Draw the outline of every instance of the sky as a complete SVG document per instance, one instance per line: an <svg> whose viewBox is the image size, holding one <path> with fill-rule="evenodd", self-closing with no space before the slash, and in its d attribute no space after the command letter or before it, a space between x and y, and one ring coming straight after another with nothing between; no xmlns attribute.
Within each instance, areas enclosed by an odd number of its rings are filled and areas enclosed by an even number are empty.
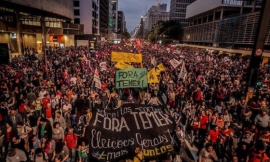
<svg viewBox="0 0 270 162"><path fill-rule="evenodd" d="M147 8L147 12L149 8L154 5L157 5L157 0L118 0L118 9L119 11L123 11L125 15L126 24L128 31L129 32L133 31L135 27L139 24L141 16L146 14L146 6ZM167 11L169 11L170 7L170 0L160 0L162 4L163 3L166 3L167 5Z"/></svg>

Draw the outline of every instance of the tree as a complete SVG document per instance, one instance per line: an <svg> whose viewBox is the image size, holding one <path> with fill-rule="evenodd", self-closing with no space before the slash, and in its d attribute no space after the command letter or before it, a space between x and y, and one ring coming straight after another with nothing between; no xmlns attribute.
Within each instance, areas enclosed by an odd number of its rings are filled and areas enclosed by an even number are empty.
<svg viewBox="0 0 270 162"><path fill-rule="evenodd" d="M129 39L131 37L130 34L131 33L125 32L121 33L121 34L124 38Z"/></svg>
<svg viewBox="0 0 270 162"><path fill-rule="evenodd" d="M174 20L171 20L167 21L160 21L155 25L150 33L149 32L148 39L155 42L161 39L167 38L172 40L174 39L178 39L182 32L182 27L179 21Z"/></svg>

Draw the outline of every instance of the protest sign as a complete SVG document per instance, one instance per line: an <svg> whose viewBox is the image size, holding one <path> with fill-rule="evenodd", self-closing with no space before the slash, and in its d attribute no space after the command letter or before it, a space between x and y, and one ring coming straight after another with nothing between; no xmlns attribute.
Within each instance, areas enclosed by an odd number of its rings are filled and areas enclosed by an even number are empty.
<svg viewBox="0 0 270 162"><path fill-rule="evenodd" d="M154 70L156 69L154 68L148 72L148 83L159 83L158 76L157 78L158 73Z"/></svg>
<svg viewBox="0 0 270 162"><path fill-rule="evenodd" d="M184 82L187 76L187 73L185 65L185 63L183 62L180 73L179 74L178 79L182 78L183 80Z"/></svg>
<svg viewBox="0 0 270 162"><path fill-rule="evenodd" d="M118 161L122 157L131 157L134 152L136 146L143 148L142 152L144 156L144 159L153 159L157 157L165 154L170 151L173 151L173 144L174 140L171 132L175 127L175 123L173 119L168 115L163 112L161 107L154 107L145 105L133 104L126 104L116 110L105 110L102 108L98 108L93 112L93 116L86 130L85 138L86 136L90 144L90 149L92 152L92 156L102 161L111 161L109 162Z"/></svg>
<svg viewBox="0 0 270 162"><path fill-rule="evenodd" d="M102 62L98 65L100 66L100 71L106 71L107 69L107 63L106 62Z"/></svg>
<svg viewBox="0 0 270 162"><path fill-rule="evenodd" d="M151 64L155 66L156 68L157 63L157 59L156 61L155 57L151 57Z"/></svg>
<svg viewBox="0 0 270 162"><path fill-rule="evenodd" d="M177 68L181 63L182 62L175 60L177 59L173 59L169 61L170 63L173 67L173 68Z"/></svg>
<svg viewBox="0 0 270 162"><path fill-rule="evenodd" d="M129 62L140 63L142 62L142 54L124 53L126 52L112 52L111 57L111 62L116 62L121 61L131 63Z"/></svg>
<svg viewBox="0 0 270 162"><path fill-rule="evenodd" d="M131 65L127 64L122 61L118 61L115 65L116 68L120 69L133 68Z"/></svg>
<svg viewBox="0 0 270 162"><path fill-rule="evenodd" d="M95 87L99 89L101 89L101 82L99 76L98 70L96 68L95 70L94 77Z"/></svg>
<svg viewBox="0 0 270 162"><path fill-rule="evenodd" d="M165 69L162 63L158 65L157 64L157 68L161 71L165 71Z"/></svg>
<svg viewBox="0 0 270 162"><path fill-rule="evenodd" d="M147 69L145 68L126 68L128 69L118 70L116 72L116 88L140 88L147 87Z"/></svg>

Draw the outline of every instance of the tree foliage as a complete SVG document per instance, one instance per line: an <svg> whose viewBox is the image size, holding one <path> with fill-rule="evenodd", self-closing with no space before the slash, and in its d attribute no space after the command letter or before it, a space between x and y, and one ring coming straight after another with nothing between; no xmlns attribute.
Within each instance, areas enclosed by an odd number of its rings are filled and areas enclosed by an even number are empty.
<svg viewBox="0 0 270 162"><path fill-rule="evenodd" d="M152 30L148 35L148 39L155 42L162 39L167 38L174 40L172 39L178 39L181 34L182 30L182 28L180 22L175 20L171 20L167 21L160 21L155 25L154 25Z"/></svg>
<svg viewBox="0 0 270 162"><path fill-rule="evenodd" d="M127 32L124 32L120 34L125 38L129 39L131 36L129 35L131 34Z"/></svg>

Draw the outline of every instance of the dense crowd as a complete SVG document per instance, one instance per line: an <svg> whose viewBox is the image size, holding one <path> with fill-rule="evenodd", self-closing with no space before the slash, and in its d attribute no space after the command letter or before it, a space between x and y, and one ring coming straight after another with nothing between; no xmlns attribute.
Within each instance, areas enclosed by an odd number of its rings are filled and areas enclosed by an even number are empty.
<svg viewBox="0 0 270 162"><path fill-rule="evenodd" d="M265 162L269 160L270 150L270 135L268 110L269 102L269 92L268 83L270 75L269 69L261 67L258 82L262 83L255 88L253 98L246 99L247 88L246 83L246 74L249 63L249 59L236 55L215 55L210 52L190 47L174 47L154 46L150 44L145 44L139 49L131 44L122 43L117 45L105 44L97 47L95 53L84 46L63 48L51 47L46 48L45 53L41 58L37 59L34 52L29 47L24 56L14 58L9 65L0 65L0 106L1 144L2 148L1 153L2 159L8 162L30 161L41 162L57 161L84 162L89 161L89 144L84 135L85 129L92 117L92 113L97 105L107 109L116 109L124 103L137 103L153 105L162 105L167 113L171 115L177 125L175 131L177 136L179 149L185 141L199 149L198 156L198 162L230 161L237 162ZM150 85L146 88L137 88L115 89L115 64L110 61L110 55L112 51L116 51L136 53L143 53L143 66L149 70L161 63L165 66L165 70L158 75L159 83ZM187 74L185 79L179 77L181 65L175 68L168 62L173 59L180 60L185 63ZM95 69L98 69L101 82L101 89L95 88L94 77ZM106 62L106 70L100 71L100 62ZM141 161L141 156L136 156L133 161ZM140 67L140 63L130 63L134 67ZM138 154L142 154L140 148L136 148ZM155 64L151 61L153 57L157 60ZM176 149L176 154L180 153Z"/></svg>

